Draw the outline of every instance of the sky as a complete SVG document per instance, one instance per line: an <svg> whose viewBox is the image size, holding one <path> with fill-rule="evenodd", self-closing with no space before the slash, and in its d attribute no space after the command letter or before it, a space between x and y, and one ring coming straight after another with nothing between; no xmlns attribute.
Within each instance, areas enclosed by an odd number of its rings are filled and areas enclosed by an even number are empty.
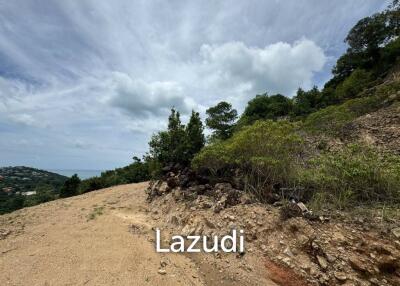
<svg viewBox="0 0 400 286"><path fill-rule="evenodd" d="M347 49L343 40L351 27L360 19L385 8L389 2L380 0L264 0L228 1L102 0L0 0L0 166L24 165L45 169L111 169L129 164L133 155L142 156L148 149L150 135L166 127L166 120L171 106L179 110L185 124L192 109L199 111L204 119L205 109L223 100L230 102L240 113L248 100L261 93L293 95L299 87L307 89L315 85L321 87L331 76L330 72L336 60Z"/></svg>

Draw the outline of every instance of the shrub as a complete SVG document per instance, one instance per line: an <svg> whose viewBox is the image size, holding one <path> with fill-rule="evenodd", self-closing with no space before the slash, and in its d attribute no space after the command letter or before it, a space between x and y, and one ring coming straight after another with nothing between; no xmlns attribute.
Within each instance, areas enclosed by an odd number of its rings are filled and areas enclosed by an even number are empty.
<svg viewBox="0 0 400 286"><path fill-rule="evenodd" d="M356 203L388 202L393 203L400 203L400 157L392 155L382 155L376 150L369 147L352 144L338 151L329 153L324 153L310 160L307 168L303 168L299 174L299 180L302 185L308 189L314 190L313 202L319 204L324 203L332 204L340 208L344 208Z"/></svg>
<svg viewBox="0 0 400 286"><path fill-rule="evenodd" d="M194 168L208 168L211 172L215 174L219 171L232 166L240 170L244 177L245 184L245 188L255 194L259 199L264 200L271 190L271 188L274 184L287 185L291 184L296 176L297 161L303 149L302 139L296 133L297 125L286 121L281 121L275 122L271 120L257 121L253 125L245 127L234 134L232 138L206 147L195 157L192 163Z"/></svg>
<svg viewBox="0 0 400 286"><path fill-rule="evenodd" d="M372 77L371 73L361 69L357 69L352 72L350 76L345 79L336 89L335 93L335 97L340 101L357 97L357 95L365 89L368 88L368 84L372 81L373 77Z"/></svg>

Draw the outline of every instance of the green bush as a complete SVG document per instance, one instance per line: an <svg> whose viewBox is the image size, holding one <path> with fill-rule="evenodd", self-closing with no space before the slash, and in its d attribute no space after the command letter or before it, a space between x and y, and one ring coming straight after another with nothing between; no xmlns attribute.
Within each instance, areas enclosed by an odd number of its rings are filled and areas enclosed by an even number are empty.
<svg viewBox="0 0 400 286"><path fill-rule="evenodd" d="M368 88L368 84L370 84L373 78L370 72L361 69L357 69L352 72L350 76L345 79L336 89L335 93L335 97L340 101L357 97L357 95L365 89Z"/></svg>
<svg viewBox="0 0 400 286"><path fill-rule="evenodd" d="M271 188L274 184L287 185L291 184L296 177L297 160L300 156L303 150L302 139L296 133L298 126L287 121L281 121L275 122L271 120L257 121L253 125L245 127L236 133L228 140L205 147L193 160L192 164L195 169L206 168L215 174L219 171L232 166L240 170L244 177L246 190L250 191L262 200L269 194Z"/></svg>
<svg viewBox="0 0 400 286"><path fill-rule="evenodd" d="M393 155L382 155L377 150L364 146L353 144L335 152L324 153L312 159L308 163L308 167L300 170L299 175L299 180L300 184L310 190L314 190L313 200L314 204L332 204L340 208L344 208L356 203L390 202L394 204L400 202L400 157Z"/></svg>

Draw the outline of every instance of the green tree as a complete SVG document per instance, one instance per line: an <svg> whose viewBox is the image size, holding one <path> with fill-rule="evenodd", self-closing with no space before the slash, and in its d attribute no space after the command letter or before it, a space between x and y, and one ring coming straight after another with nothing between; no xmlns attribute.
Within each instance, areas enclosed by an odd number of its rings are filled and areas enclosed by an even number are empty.
<svg viewBox="0 0 400 286"><path fill-rule="evenodd" d="M205 137L203 133L204 128L198 112L192 111L192 113L189 121L186 127L187 146L188 150L187 149L188 156L191 160L192 159L194 155L198 153L204 146L205 142Z"/></svg>
<svg viewBox="0 0 400 286"><path fill-rule="evenodd" d="M290 113L292 106L290 99L280 94L269 96L265 93L266 94L258 95L253 99L249 101L241 118L239 121L239 125L245 125L252 124L254 121L262 119L270 119L275 120Z"/></svg>
<svg viewBox="0 0 400 286"><path fill-rule="evenodd" d="M222 101L215 106L210 108L206 110L207 117L206 122L207 127L213 130L213 137L219 139L225 140L231 136L234 124L237 117L237 111L234 109L232 109L232 105L224 101Z"/></svg>
<svg viewBox="0 0 400 286"><path fill-rule="evenodd" d="M81 182L81 181L77 174L74 174L72 177L65 181L65 182L60 191L60 197L64 198L66 197L70 197L78 194L78 189Z"/></svg>
<svg viewBox="0 0 400 286"><path fill-rule="evenodd" d="M171 113L168 120L168 127L167 131L161 131L154 135L152 137L149 143L150 150L149 151L149 156L161 164L161 166L165 166L172 163L178 163L184 165L188 164L187 141L186 137L185 126L181 122L180 118L180 114L175 109L171 109Z"/></svg>
<svg viewBox="0 0 400 286"><path fill-rule="evenodd" d="M315 85L311 90L307 91L302 90L304 89L299 88L296 95L293 100L293 114L297 116L303 116L311 113L317 110L321 100L321 93Z"/></svg>

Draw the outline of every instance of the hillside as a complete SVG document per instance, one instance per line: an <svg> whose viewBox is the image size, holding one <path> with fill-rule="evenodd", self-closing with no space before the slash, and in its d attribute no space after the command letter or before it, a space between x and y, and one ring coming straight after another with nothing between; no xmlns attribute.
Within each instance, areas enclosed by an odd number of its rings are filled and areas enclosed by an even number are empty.
<svg viewBox="0 0 400 286"><path fill-rule="evenodd" d="M6 167L0 168L0 214L7 213L25 207L35 205L52 200L57 198L60 190L64 183L68 178L64 176L50 172L28 167L18 166L20 167Z"/></svg>
<svg viewBox="0 0 400 286"><path fill-rule="evenodd" d="M19 193L23 194L29 192L33 192L38 185L43 184L53 186L55 190L58 190L67 179L67 177L54 173L38 169L28 167L20 166L15 167L4 167L0 168L0 188L3 192L12 193Z"/></svg>
<svg viewBox="0 0 400 286"><path fill-rule="evenodd" d="M318 285L398 285L399 229L391 234L390 227L399 226L398 222L384 223L379 217L367 219L360 215L348 215L341 213L313 221L298 216L282 221L280 214L282 206L278 205L270 206L252 202L243 196L239 203L233 204L231 195L235 191L227 184L216 185L214 191L222 197L199 192L190 193L177 189L166 193L166 184L152 186L149 193L157 189L160 193L146 202L146 189L149 183L140 183L109 188L66 199L61 199L0 216L0 285L9 285L128 285L203 285L283 285L287 286ZM155 252L155 228L162 229L162 247L167 246L172 235L180 234L185 235L201 234L209 236L227 234L233 229L245 229L245 252L241 254L235 253L195 253L176 254Z"/></svg>

